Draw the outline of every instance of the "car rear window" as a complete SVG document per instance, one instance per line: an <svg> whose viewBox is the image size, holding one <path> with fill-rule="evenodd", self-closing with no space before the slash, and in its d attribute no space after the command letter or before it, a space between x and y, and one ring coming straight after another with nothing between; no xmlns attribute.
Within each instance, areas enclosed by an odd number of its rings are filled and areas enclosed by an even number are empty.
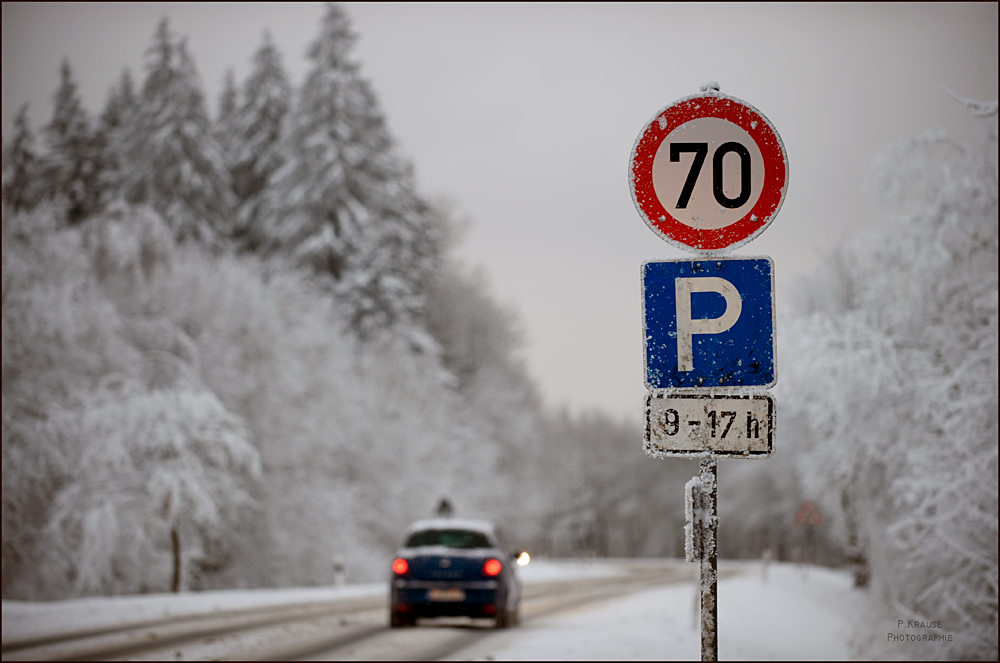
<svg viewBox="0 0 1000 663"><path fill-rule="evenodd" d="M424 530L410 534L405 547L440 546L459 549L492 548L492 546L487 536L481 532L449 529L445 530Z"/></svg>

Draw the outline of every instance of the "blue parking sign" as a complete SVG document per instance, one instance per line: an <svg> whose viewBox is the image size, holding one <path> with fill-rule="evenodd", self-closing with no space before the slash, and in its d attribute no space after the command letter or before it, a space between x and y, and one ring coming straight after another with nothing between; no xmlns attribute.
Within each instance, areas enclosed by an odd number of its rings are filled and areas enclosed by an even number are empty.
<svg viewBox="0 0 1000 663"><path fill-rule="evenodd" d="M650 389L733 387L772 387L776 381L773 288L773 263L769 257L756 258L720 258L645 262L642 267L645 371L646 386Z"/></svg>

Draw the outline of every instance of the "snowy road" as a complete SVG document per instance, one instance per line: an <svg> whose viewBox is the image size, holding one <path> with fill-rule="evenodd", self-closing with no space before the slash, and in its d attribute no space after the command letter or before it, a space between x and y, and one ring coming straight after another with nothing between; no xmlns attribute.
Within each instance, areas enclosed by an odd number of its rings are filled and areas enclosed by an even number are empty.
<svg viewBox="0 0 1000 663"><path fill-rule="evenodd" d="M388 629L385 585L289 590L268 590L92 599L45 604L3 602L3 660L104 659L163 660L221 659L282 660L459 660L699 658L693 599L694 566L671 560L535 563L525 569L521 627L502 631L493 630L489 621L431 619L412 629ZM790 567L774 565L770 584L763 582L757 565L722 564L720 590L720 658L820 659L847 658L845 618L860 605L844 575L813 568L809 582Z"/></svg>

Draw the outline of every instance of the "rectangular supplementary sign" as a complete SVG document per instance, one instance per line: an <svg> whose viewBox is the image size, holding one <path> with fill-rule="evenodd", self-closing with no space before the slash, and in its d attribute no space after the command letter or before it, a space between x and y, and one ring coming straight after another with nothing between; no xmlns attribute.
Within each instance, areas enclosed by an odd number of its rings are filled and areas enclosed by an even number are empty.
<svg viewBox="0 0 1000 663"><path fill-rule="evenodd" d="M646 422L644 448L647 454L656 457L687 457L708 455L729 458L768 457L772 454L775 425L775 408L772 396L766 393L749 395L684 393L671 392L667 393L648 393L646 401Z"/></svg>
<svg viewBox="0 0 1000 663"><path fill-rule="evenodd" d="M774 277L773 263L769 257L754 258L713 258L645 262L642 267L645 380L648 389L670 389L728 387L772 387L776 381L773 289Z"/></svg>

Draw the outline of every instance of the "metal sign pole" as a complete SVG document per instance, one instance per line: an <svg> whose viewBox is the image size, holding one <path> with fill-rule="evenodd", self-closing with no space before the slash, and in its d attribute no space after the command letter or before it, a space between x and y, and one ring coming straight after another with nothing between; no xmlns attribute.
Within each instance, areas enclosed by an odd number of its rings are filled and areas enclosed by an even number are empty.
<svg viewBox="0 0 1000 663"><path fill-rule="evenodd" d="M704 514L700 529L702 540L700 548L701 661L718 661L717 588L717 532L718 528L717 507L717 461L713 456L700 461L701 506Z"/></svg>
<svg viewBox="0 0 1000 663"><path fill-rule="evenodd" d="M747 102L721 93L716 82L708 82L698 94L683 98L663 108L643 127L633 147L629 164L629 186L638 214L654 233L674 246L700 255L696 259L649 261L642 264L644 365L646 387L644 451L652 457L700 457L700 473L685 484L685 559L700 566L699 579L702 661L718 661L717 586L717 502L718 458L766 458L772 456L775 425L774 399L765 391L776 383L775 355L774 268L770 258L724 258L717 253L747 244L766 228L780 209L788 184L788 160L783 143L771 122ZM715 293L725 299L724 311L694 309L695 293ZM739 157L739 177L722 167L725 156ZM715 393L715 388L740 387L741 394ZM681 153L693 153L690 159L681 159ZM712 169L702 168L711 159Z"/></svg>

